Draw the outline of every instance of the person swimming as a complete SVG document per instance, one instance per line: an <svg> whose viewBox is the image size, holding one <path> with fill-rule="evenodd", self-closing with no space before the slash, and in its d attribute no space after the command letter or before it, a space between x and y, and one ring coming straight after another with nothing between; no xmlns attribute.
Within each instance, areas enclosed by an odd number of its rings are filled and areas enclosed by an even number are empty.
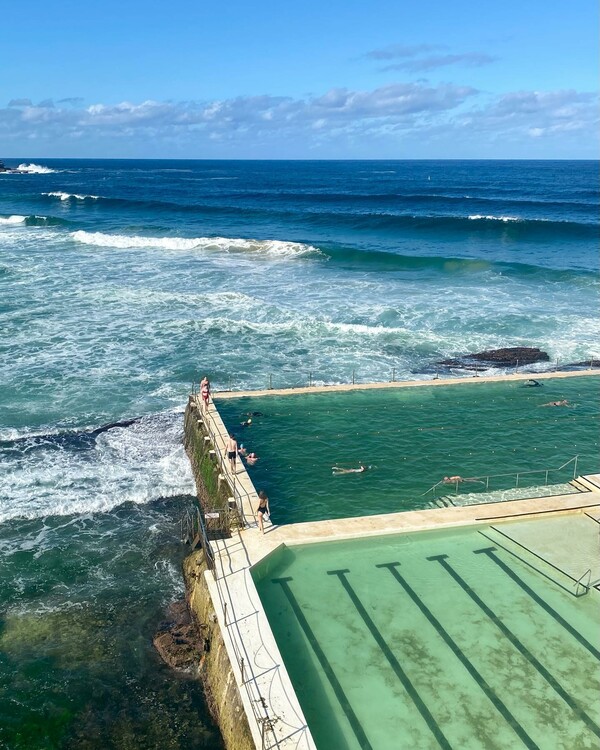
<svg viewBox="0 0 600 750"><path fill-rule="evenodd" d="M523 387L542 387L542 383L534 379L528 379L523 383Z"/></svg>
<svg viewBox="0 0 600 750"><path fill-rule="evenodd" d="M554 401L543 404L542 406L549 407L557 407L568 406L570 405L568 401L569 400L564 399L562 400Z"/></svg>
<svg viewBox="0 0 600 750"><path fill-rule="evenodd" d="M358 473L362 473L366 471L372 467L368 467L361 464L358 468L346 468L335 466L332 467L332 472L334 475L343 474Z"/></svg>

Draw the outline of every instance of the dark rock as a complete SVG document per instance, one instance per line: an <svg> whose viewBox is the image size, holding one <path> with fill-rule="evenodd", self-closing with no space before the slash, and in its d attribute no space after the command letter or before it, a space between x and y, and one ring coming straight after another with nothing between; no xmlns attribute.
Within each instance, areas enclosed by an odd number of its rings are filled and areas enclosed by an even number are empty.
<svg viewBox="0 0 600 750"><path fill-rule="evenodd" d="M538 348L522 347L508 347L471 354L464 355L460 357L441 361L436 364L449 367L460 367L466 369L476 369L480 364L490 367L504 367L528 365L540 362L546 362L550 359L547 353Z"/></svg>
<svg viewBox="0 0 600 750"><path fill-rule="evenodd" d="M204 640L200 631L192 619L186 601L173 602L169 607L167 613L169 619L161 624L160 628L153 639L153 644L163 661L173 669L184 672L191 672L200 662L205 650Z"/></svg>

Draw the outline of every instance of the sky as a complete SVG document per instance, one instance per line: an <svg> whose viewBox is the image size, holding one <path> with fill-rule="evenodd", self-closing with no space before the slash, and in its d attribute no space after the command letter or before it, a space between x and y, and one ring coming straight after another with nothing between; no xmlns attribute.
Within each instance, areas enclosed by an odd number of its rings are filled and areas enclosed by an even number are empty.
<svg viewBox="0 0 600 750"><path fill-rule="evenodd" d="M304 0L300 3L265 0L210 3L203 0L105 0L89 3L79 0L8 0L3 7L3 37L0 46L0 158L195 158L324 159L497 158L598 159L598 0L504 0L500 3L483 0Z"/></svg>

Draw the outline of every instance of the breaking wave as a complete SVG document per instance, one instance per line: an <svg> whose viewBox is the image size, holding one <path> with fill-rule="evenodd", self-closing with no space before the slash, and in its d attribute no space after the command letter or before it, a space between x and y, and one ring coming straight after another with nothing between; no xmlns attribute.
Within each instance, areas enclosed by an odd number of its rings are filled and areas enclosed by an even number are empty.
<svg viewBox="0 0 600 750"><path fill-rule="evenodd" d="M72 199L80 201L91 200L99 200L101 196L93 195L70 193L59 191L52 192L42 193L43 196L60 199L62 201L68 201Z"/></svg>
<svg viewBox="0 0 600 750"><path fill-rule="evenodd" d="M181 443L181 413L163 412L131 420L124 420L88 430L67 430L34 435L17 435L2 444L5 469L0 477L0 523L15 517L35 518L50 515L64 515L108 510L125 502L147 503L158 498L192 493L194 488L189 462Z"/></svg>
<svg viewBox="0 0 600 750"><path fill-rule="evenodd" d="M58 171L45 166L32 163L23 163L19 164L15 171L20 173L33 174L52 174Z"/></svg>
<svg viewBox="0 0 600 750"><path fill-rule="evenodd" d="M6 217L0 217L0 226L5 225L22 225L32 227L55 226L63 226L68 224L68 222L62 219L55 217L51 217L36 215L13 215Z"/></svg>
<svg viewBox="0 0 600 750"><path fill-rule="evenodd" d="M100 247L111 247L121 249L155 249L182 251L198 250L203 251L219 251L227 253L240 253L247 252L269 257L280 258L289 258L313 255L322 255L321 251L310 245L294 242L288 242L276 240L256 240L215 237L182 238L178 237L151 237L120 235L113 235L100 232L88 232L80 230L70 234L75 241L85 244Z"/></svg>

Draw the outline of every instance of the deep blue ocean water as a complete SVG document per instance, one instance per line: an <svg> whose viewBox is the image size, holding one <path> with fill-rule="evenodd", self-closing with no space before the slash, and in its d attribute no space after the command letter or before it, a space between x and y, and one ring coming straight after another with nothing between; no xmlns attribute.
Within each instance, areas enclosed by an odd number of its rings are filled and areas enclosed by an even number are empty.
<svg viewBox="0 0 600 750"><path fill-rule="evenodd" d="M201 696L189 684L151 678L158 668L150 651L150 623L181 591L177 521L194 485L180 442L183 406L192 383L207 371L217 389L324 383L428 377L436 360L498 346L539 346L560 363L598 359L598 162L486 162L482 161L358 162L77 161L47 160L0 177L0 583L3 624L0 640L0 747L126 747L127 731L136 731L140 747L214 747L214 735L189 744L187 714L179 729L151 723L180 687L182 703L209 726ZM124 696L122 705L108 702L123 721L117 737L102 735L98 699L103 694ZM93 659L68 661L71 637L111 643ZM41 650L28 637L32 627L45 645ZM80 690L93 673L96 693ZM90 732L77 735L83 716Z"/></svg>

